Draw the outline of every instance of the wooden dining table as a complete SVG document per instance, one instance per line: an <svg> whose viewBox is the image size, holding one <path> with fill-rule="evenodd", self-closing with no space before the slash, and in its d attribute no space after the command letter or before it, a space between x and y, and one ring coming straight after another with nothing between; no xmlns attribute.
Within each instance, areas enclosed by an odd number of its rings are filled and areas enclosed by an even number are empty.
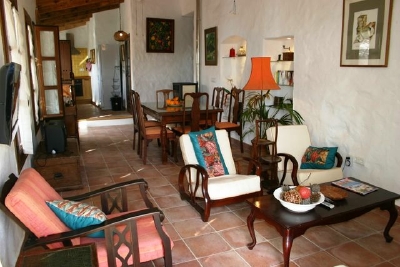
<svg viewBox="0 0 400 267"><path fill-rule="evenodd" d="M162 163L166 164L168 159L167 150L167 124L178 123L182 123L183 119L183 111L186 110L186 117L190 120L190 107L177 106L171 107L166 107L156 102L142 102L143 113L152 117L161 123L161 136L162 158ZM208 115L209 119L215 122L217 119L217 115L221 112L223 112L223 109L210 106L208 108ZM201 105L201 119L205 119L206 110L205 105Z"/></svg>

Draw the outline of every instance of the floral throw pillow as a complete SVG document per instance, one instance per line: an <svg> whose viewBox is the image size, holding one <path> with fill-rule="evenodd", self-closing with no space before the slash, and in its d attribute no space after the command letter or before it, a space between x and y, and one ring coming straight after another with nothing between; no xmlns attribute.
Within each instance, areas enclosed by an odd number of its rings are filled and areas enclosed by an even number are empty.
<svg viewBox="0 0 400 267"><path fill-rule="evenodd" d="M338 147L315 147L309 146L306 150L302 158L300 169L330 169L334 166L335 162L335 155L337 151Z"/></svg>
<svg viewBox="0 0 400 267"><path fill-rule="evenodd" d="M106 216L102 210L96 207L84 203L67 200L55 200L53 201L46 201L47 206L51 209L62 222L70 228L74 230L88 226L93 225L99 224L106 220ZM87 235L93 237L104 237L104 231L100 231Z"/></svg>
<svg viewBox="0 0 400 267"><path fill-rule="evenodd" d="M194 148L195 154L198 161L201 166L205 168L210 178L224 175L229 173L224 161L218 144L216 135L215 131L215 127L211 127L205 130L197 132L190 132L189 135Z"/></svg>

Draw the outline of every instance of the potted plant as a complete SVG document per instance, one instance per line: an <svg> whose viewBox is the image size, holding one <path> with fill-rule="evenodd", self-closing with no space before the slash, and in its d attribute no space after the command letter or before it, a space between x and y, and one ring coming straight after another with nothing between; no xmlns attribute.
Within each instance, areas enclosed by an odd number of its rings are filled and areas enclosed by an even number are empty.
<svg viewBox="0 0 400 267"><path fill-rule="evenodd" d="M265 104L266 100L272 98L269 90L264 93L253 92L249 93L246 97L247 103L241 118L243 127L245 127L246 123L251 123L247 129L243 128L244 130L244 136L250 133L254 133L255 127L254 122L258 119L269 119L273 118L277 120L278 124L282 125L303 124L304 120L300 114L295 110L293 108L293 103L292 99L284 98L283 97L283 101L276 101L275 104L269 105ZM264 138L265 136L261 137Z"/></svg>

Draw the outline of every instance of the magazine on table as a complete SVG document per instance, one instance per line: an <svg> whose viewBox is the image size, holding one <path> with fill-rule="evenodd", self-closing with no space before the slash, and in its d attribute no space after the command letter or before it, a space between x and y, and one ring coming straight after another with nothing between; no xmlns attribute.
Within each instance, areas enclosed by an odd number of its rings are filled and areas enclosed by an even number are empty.
<svg viewBox="0 0 400 267"><path fill-rule="evenodd" d="M334 185L350 191L363 195L366 195L377 190L378 190L378 188L354 179L347 177L331 183Z"/></svg>

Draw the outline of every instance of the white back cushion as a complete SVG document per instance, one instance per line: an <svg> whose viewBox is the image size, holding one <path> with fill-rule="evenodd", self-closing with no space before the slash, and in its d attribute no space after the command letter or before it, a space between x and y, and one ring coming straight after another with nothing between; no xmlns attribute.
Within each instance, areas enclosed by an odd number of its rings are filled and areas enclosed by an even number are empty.
<svg viewBox="0 0 400 267"><path fill-rule="evenodd" d="M277 151L279 153L286 153L290 154L295 157L298 163L301 164L301 160L303 155L307 148L311 145L311 141L307 126L305 125L286 125L282 126L278 126ZM270 127L272 128L267 129L267 136L269 140L274 140L275 136L275 127ZM279 169L283 169L283 164L282 161L279 165Z"/></svg>

